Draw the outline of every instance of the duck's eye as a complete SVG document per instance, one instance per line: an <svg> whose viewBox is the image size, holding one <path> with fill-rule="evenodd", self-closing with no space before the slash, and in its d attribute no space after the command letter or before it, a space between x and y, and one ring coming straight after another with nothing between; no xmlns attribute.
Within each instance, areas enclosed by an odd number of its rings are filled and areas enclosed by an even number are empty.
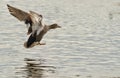
<svg viewBox="0 0 120 78"><path fill-rule="evenodd" d="M38 15L41 17L42 17L42 15Z"/></svg>

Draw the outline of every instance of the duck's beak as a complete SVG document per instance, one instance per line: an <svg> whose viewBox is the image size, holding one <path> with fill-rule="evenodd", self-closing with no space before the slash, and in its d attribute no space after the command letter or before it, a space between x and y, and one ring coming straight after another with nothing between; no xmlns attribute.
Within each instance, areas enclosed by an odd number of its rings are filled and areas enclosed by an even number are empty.
<svg viewBox="0 0 120 78"><path fill-rule="evenodd" d="M57 28L63 28L61 26L57 26Z"/></svg>

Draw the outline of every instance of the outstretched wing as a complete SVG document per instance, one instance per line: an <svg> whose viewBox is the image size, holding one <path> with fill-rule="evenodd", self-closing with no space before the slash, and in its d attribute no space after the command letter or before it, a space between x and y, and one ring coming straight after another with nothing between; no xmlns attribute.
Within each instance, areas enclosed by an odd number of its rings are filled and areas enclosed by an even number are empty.
<svg viewBox="0 0 120 78"><path fill-rule="evenodd" d="M27 34L30 34L32 31L32 26L31 28L32 24L32 23L29 13L26 12L14 7L9 5L10 4L7 4L9 12L11 12L9 13L18 19L18 20L26 22L24 23L27 24L28 30ZM30 27L29 25L30 23Z"/></svg>
<svg viewBox="0 0 120 78"><path fill-rule="evenodd" d="M9 5L10 4L7 4L9 12L11 12L9 13L18 19L18 20L22 21L26 21L27 19L31 19L30 18L28 13L23 11L19 9Z"/></svg>

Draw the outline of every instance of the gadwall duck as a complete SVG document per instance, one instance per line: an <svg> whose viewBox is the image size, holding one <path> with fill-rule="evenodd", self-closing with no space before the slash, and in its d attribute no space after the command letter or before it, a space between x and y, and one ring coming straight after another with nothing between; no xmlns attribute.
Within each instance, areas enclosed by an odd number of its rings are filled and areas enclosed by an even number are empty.
<svg viewBox="0 0 120 78"><path fill-rule="evenodd" d="M45 43L40 43L41 40L45 34L45 33L51 29L61 28L61 26L59 26L59 25L55 23L56 24L47 25L43 24L42 19L43 19L42 15L35 12L31 11L28 13L19 9L14 7L7 4L9 12L11 12L9 13L18 19L18 20L23 21L24 21L28 28L28 30L27 35L31 34L30 35L28 39L24 44L25 47L28 48L32 47L36 45L45 45Z"/></svg>

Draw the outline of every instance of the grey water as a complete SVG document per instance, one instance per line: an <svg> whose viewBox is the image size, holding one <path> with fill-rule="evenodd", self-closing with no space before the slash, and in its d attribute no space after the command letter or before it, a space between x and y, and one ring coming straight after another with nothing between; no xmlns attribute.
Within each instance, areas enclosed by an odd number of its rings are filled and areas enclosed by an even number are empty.
<svg viewBox="0 0 120 78"><path fill-rule="evenodd" d="M120 4L120 0L1 0L0 3L0 78L119 78L120 76ZM46 44L47 45L38 46L28 49L24 48L23 44L27 40L29 36L27 36L27 28L24 23L17 20L16 18L9 14L6 4L9 4L13 6L28 12L31 10L39 13L43 15L44 20L45 24L49 24L56 23L63 27L62 28L49 31L44 37L41 42L45 42Z"/></svg>

